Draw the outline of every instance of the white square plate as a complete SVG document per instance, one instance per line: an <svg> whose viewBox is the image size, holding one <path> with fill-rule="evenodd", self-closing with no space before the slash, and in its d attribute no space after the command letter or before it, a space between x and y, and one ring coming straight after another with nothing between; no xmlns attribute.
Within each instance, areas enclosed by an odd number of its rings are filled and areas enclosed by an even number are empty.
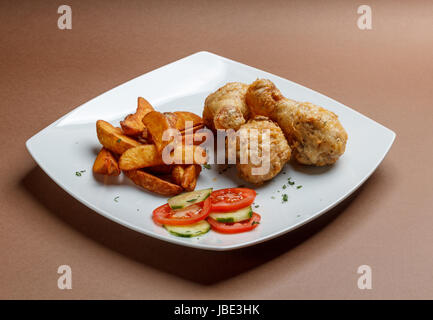
<svg viewBox="0 0 433 320"><path fill-rule="evenodd" d="M30 153L38 164L55 182L76 199L105 217L141 233L176 244L211 250L228 250L253 245L286 233L316 218L342 201L358 188L373 172L381 162L393 143L395 133L361 114L321 94L285 79L237 62L206 52L199 52L141 76L111 90L78 107L29 139L26 144ZM262 215L262 223L252 232L230 235L219 234L212 231L198 238L181 238L171 235L164 229L155 225L151 219L152 209L166 202L166 198L145 191L122 177L116 178L95 177L92 173L92 167L96 153L100 147L96 134L95 125L96 120L103 119L115 125L127 114L135 111L137 96L142 96L149 100L158 111L191 111L201 116L206 96L227 82L236 81L250 83L257 78L267 78L274 82L285 96L301 101L308 101L324 107L336 113L348 133L349 137L345 153L336 164L328 168L293 167L289 165L272 181L257 189L258 194L255 203L261 206L255 210ZM209 170L202 170L196 189L212 187L216 189L239 186L246 183L236 178L235 167L222 174L214 167ZM282 190L282 185L287 183L288 176L297 183ZM282 193L288 194L288 202L282 203ZM83 170L80 177L75 172ZM295 185L303 185L298 190Z"/></svg>

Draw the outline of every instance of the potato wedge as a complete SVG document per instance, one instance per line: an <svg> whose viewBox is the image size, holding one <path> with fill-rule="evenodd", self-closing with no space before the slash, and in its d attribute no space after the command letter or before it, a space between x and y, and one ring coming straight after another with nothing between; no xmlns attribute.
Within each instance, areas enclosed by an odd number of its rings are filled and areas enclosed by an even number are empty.
<svg viewBox="0 0 433 320"><path fill-rule="evenodd" d="M148 113L155 110L154 109L151 104L145 99L141 97L138 97L137 109L134 114L130 114L126 116L124 120L120 122L123 131L126 135L133 136L142 136L145 138L147 134L146 129L142 121L143 117Z"/></svg>
<svg viewBox="0 0 433 320"><path fill-rule="evenodd" d="M186 167L185 166L184 173L181 185L185 190L186 191L192 191L196 188L197 179L201 171L201 166L197 165L190 165Z"/></svg>
<svg viewBox="0 0 433 320"><path fill-rule="evenodd" d="M171 174L172 174L172 178L173 180L176 184L181 186L183 181L184 175L185 174L184 169L182 165L174 165Z"/></svg>
<svg viewBox="0 0 433 320"><path fill-rule="evenodd" d="M168 119L165 115L161 113L156 111L152 111L145 115L142 121L147 129L148 133L151 137L157 149L158 153L161 153L164 148L171 142L169 141L163 141L162 137L164 133L167 129L173 128Z"/></svg>
<svg viewBox="0 0 433 320"><path fill-rule="evenodd" d="M204 142L207 138L207 135L205 134L198 133L196 134L189 132L184 135L182 135L182 144L186 145L188 142L188 144L199 145Z"/></svg>
<svg viewBox="0 0 433 320"><path fill-rule="evenodd" d="M166 117L171 127L172 127L182 132L186 130L189 131L193 128L198 128L195 131L200 128L204 128L204 123L202 119L202 118L195 114L190 112L167 112L163 113ZM186 128L186 125L190 125L190 127ZM188 120L191 123L187 123Z"/></svg>
<svg viewBox="0 0 433 320"><path fill-rule="evenodd" d="M104 147L113 152L117 154L121 154L130 148L135 147L141 145L139 142L119 132L119 128L116 128L109 123L99 119L96 123L97 135L99 141Z"/></svg>
<svg viewBox="0 0 433 320"><path fill-rule="evenodd" d="M198 124L191 128L187 128L183 130L179 131L181 132L181 135L193 134L200 129L204 128L204 125L202 124Z"/></svg>
<svg viewBox="0 0 433 320"><path fill-rule="evenodd" d="M202 147L193 145L184 145L180 144L174 147L169 156L168 154L165 160L165 152L162 156L165 164L182 164L186 165L193 164L199 164L199 165L207 163L207 156L206 152Z"/></svg>
<svg viewBox="0 0 433 320"><path fill-rule="evenodd" d="M157 151L155 145L142 145L129 149L120 156L119 163L120 170L132 170L162 165L181 164L205 164L207 161L206 153L204 149L198 146L190 145L180 145L174 148L166 159L167 163L165 163L163 158Z"/></svg>
<svg viewBox="0 0 433 320"><path fill-rule="evenodd" d="M183 188L177 185L157 177L149 173L145 172L141 170L133 170L129 171L124 171L125 175L129 177L135 184L140 186L149 191L157 193L166 196L171 196L176 195L182 192Z"/></svg>
<svg viewBox="0 0 433 320"><path fill-rule="evenodd" d="M188 120L192 123L192 127L201 126L199 125L204 125L204 122L202 118L194 113L181 111L177 111L172 113L176 116L176 121L175 128L181 131L185 130L186 125Z"/></svg>
<svg viewBox="0 0 433 320"><path fill-rule="evenodd" d="M165 174L169 174L171 173L174 166L170 165L162 164L163 165L159 165L146 168L147 171L153 174L160 175Z"/></svg>
<svg viewBox="0 0 433 320"><path fill-rule="evenodd" d="M118 163L114 155L107 149L103 147L99 152L95 160L93 167L93 172L96 173L100 174L113 176L117 176L120 174L120 170L118 164Z"/></svg>
<svg viewBox="0 0 433 320"><path fill-rule="evenodd" d="M116 132L119 134L124 134L122 128L118 127L113 128L115 129L115 133Z"/></svg>
<svg viewBox="0 0 433 320"><path fill-rule="evenodd" d="M176 128L177 120L178 119L176 115L172 112L164 112L163 114L167 119L170 126L170 127L175 128Z"/></svg>
<svg viewBox="0 0 433 320"><path fill-rule="evenodd" d="M173 166L172 174L172 178L175 183L183 187L187 191L192 191L196 188L197 179L201 171L201 165L189 165L185 166L181 165L177 165Z"/></svg>
<svg viewBox="0 0 433 320"><path fill-rule="evenodd" d="M151 144L146 145L142 145L126 150L120 157L119 162L119 166L121 170L129 170L138 169L142 168L155 166L164 164L160 155L157 151L155 145Z"/></svg>

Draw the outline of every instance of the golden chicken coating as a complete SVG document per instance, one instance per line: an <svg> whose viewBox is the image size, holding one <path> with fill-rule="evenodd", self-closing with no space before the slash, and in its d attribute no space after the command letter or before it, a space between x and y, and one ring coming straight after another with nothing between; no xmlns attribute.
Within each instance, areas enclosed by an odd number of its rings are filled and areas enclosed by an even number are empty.
<svg viewBox="0 0 433 320"><path fill-rule="evenodd" d="M259 185L266 181L271 179L279 173L290 158L291 154L291 149L280 127L266 117L257 117L250 120L242 126L237 133L236 154L236 166L240 177L248 182ZM243 137L247 137L246 144L242 144Z"/></svg>
<svg viewBox="0 0 433 320"><path fill-rule="evenodd" d="M247 91L246 98L246 102L249 109L252 117L259 115L265 116L271 118L273 114L277 102L285 98L280 91L275 85L274 83L269 80L265 79L257 80L250 85Z"/></svg>
<svg viewBox="0 0 433 320"><path fill-rule="evenodd" d="M321 166L328 165L335 163L344 152L348 136L345 130L338 119L338 116L330 111L323 108L307 102L298 102L285 98L270 80L262 79L257 79L249 88L247 92L246 99L248 106L253 114L266 115L278 123L285 135L293 151L294 158L301 164Z"/></svg>
<svg viewBox="0 0 433 320"><path fill-rule="evenodd" d="M321 166L334 164L345 151L346 144L348 136L338 119L337 115L323 108L307 102L294 103L286 100L281 100L277 105L274 114L276 120L280 125L293 149L293 156L301 164Z"/></svg>
<svg viewBox="0 0 433 320"><path fill-rule="evenodd" d="M249 85L237 82L227 83L227 84L208 96L205 101L205 104L203 112L203 119L206 126L213 130L220 129L231 129L238 130L241 125L245 123L249 116L249 110L247 107L245 100L245 96Z"/></svg>

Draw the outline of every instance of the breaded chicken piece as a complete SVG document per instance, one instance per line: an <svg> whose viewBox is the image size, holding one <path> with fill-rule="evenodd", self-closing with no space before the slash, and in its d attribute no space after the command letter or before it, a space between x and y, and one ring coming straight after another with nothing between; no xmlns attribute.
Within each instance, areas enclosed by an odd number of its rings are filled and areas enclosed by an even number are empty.
<svg viewBox="0 0 433 320"><path fill-rule="evenodd" d="M227 83L227 84L208 96L205 101L205 104L203 112L203 119L206 126L213 130L220 129L231 129L238 130L242 124L244 124L249 117L249 110L247 107L245 100L245 96L249 85L237 82Z"/></svg>
<svg viewBox="0 0 433 320"><path fill-rule="evenodd" d="M328 165L335 163L344 152L348 136L345 130L338 119L338 116L332 112L323 108L307 102L298 102L285 98L270 80L264 79L257 79L249 88L246 96L246 100L252 114L267 116L278 123L285 135L293 151L293 157L301 164L321 166Z"/></svg>
<svg viewBox="0 0 433 320"><path fill-rule="evenodd" d="M236 154L236 166L240 177L248 182L259 185L266 181L271 179L279 173L290 158L291 154L291 149L280 127L266 117L257 117L250 120L242 126L237 133ZM242 138L241 131L246 137L250 137L247 141L247 145L243 147L240 142ZM257 150L257 156L254 160L254 150ZM255 138L251 139L251 132ZM264 146L267 142L269 147Z"/></svg>
<svg viewBox="0 0 433 320"><path fill-rule="evenodd" d="M249 87L247 91L246 98L246 102L249 109L252 117L259 115L265 116L271 118L273 114L277 102L285 98L275 84L269 80L265 79L258 79L252 83Z"/></svg>

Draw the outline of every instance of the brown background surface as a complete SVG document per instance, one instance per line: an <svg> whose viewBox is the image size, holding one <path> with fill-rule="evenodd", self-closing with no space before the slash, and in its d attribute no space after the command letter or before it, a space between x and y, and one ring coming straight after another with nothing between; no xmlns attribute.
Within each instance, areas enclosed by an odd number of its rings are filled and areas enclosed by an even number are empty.
<svg viewBox="0 0 433 320"><path fill-rule="evenodd" d="M67 1L73 12L73 30L63 32L57 28L57 9L64 1L0 1L0 91L2 152L0 170L0 298L124 298L155 299L176 298L193 299L392 298L433 298L432 134L433 114L433 1L235 1ZM42 172L25 150L25 141L61 116L90 99L128 80L200 50L206 50L276 74L321 92L353 108L397 132L396 141L381 166L354 196L318 220L290 234L257 246L231 252L208 252L171 245L128 230L96 214L70 197ZM373 31L361 31L356 27L357 6L368 3L373 8ZM57 266L69 264L73 272L73 289L62 291L57 288ZM364 263L373 268L373 290L357 289L357 268Z"/></svg>

